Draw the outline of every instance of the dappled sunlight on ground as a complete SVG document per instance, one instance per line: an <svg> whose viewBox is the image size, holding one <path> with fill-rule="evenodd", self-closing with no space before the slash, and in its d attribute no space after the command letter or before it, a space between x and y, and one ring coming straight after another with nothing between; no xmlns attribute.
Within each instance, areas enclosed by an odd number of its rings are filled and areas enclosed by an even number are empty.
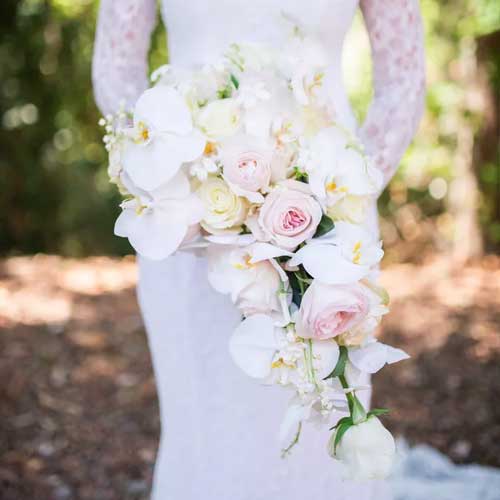
<svg viewBox="0 0 500 500"><path fill-rule="evenodd" d="M135 295L136 271L134 259L93 258L78 260L39 255L34 257L18 257L0 261L0 410L0 480L2 500L143 500L147 498L159 432L158 409L148 350ZM412 442L428 442L458 461L473 461L500 466L500 258L490 257L477 264L456 271L444 258L437 258L422 266L396 265L384 270L381 277L392 296L392 313L385 318L382 333L383 340L408 350L412 360L387 368L375 377L375 405L393 408L386 425Z"/></svg>

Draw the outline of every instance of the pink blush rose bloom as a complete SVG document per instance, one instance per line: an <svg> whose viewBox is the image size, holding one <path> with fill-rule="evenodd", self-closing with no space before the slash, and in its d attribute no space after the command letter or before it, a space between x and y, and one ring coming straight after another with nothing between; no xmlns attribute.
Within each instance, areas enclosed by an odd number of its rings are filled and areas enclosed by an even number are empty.
<svg viewBox="0 0 500 500"><path fill-rule="evenodd" d="M288 180L281 183L267 196L261 208L258 223L267 240L286 250L292 250L306 240L313 237L322 218L322 209L320 205L311 194L308 185L297 181Z"/></svg>
<svg viewBox="0 0 500 500"><path fill-rule="evenodd" d="M272 152L263 150L251 149L239 149L234 148L221 154L224 167L224 177L230 182L247 191L254 192L267 189L271 178L271 170Z"/></svg>
<svg viewBox="0 0 500 500"><path fill-rule="evenodd" d="M367 316L369 309L369 300L362 286L357 284L351 285L327 285L314 280L304 294L298 314L296 325L297 334L301 337L322 340L330 339L346 332L360 324Z"/></svg>

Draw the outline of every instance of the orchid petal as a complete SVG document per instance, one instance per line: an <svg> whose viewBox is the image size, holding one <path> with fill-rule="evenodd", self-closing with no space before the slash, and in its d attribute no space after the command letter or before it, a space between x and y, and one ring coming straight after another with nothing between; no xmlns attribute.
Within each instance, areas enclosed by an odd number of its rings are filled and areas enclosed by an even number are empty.
<svg viewBox="0 0 500 500"><path fill-rule="evenodd" d="M287 445L292 440L294 435L297 431L298 425L303 421L307 420L311 413L311 405L293 404L291 403L287 409L279 430L279 440L283 445Z"/></svg>
<svg viewBox="0 0 500 500"><path fill-rule="evenodd" d="M205 239L210 242L219 245L243 246L247 246L255 242L255 237L251 234L222 234L220 235L209 235L205 236Z"/></svg>
<svg viewBox="0 0 500 500"><path fill-rule="evenodd" d="M393 346L386 345L387 351L387 362L388 364L392 364L403 360L409 359L410 357L406 352L401 349L392 347Z"/></svg>
<svg viewBox="0 0 500 500"><path fill-rule="evenodd" d="M263 379L270 374L272 361L275 354L279 347L272 318L266 315L258 314L247 318L237 327L232 336L229 343L229 350L232 358L236 365L241 369L249 376L253 378Z"/></svg>
<svg viewBox="0 0 500 500"><path fill-rule="evenodd" d="M170 140L160 140L156 139L145 145L140 145L129 142L124 146L123 155L123 166L133 183L144 190L150 191L157 188L164 183L173 177L179 170L183 161L182 155L179 155L179 151L175 151Z"/></svg>
<svg viewBox="0 0 500 500"><path fill-rule="evenodd" d="M315 368L315 375L317 380L321 380L328 376L334 369L338 361L340 351L337 343L332 340L319 341L314 340L312 347L314 361L313 364Z"/></svg>
<svg viewBox="0 0 500 500"><path fill-rule="evenodd" d="M179 171L166 183L157 188L150 193L154 200L170 199L174 199L178 200L186 198L190 194L191 190L188 179L185 173L181 171Z"/></svg>
<svg viewBox="0 0 500 500"><path fill-rule="evenodd" d="M175 148L179 150L182 157L182 162L190 162L196 160L202 155L207 142L205 135L199 130L195 129L190 134L184 135L178 135L172 136L172 143L175 139Z"/></svg>
<svg viewBox="0 0 500 500"><path fill-rule="evenodd" d="M339 247L327 244L308 244L297 251L296 253L288 263L291 266L302 264L308 273L319 281L326 284L347 284L355 282L367 275L370 269L367 266L357 265L344 258Z"/></svg>
<svg viewBox="0 0 500 500"><path fill-rule="evenodd" d="M122 211L115 224L115 234L118 236L127 237L130 243L139 254L153 260L162 260L175 252L186 235L188 227L184 220L173 216L167 216L159 210L152 210L139 215L132 209L126 209ZM170 210L166 207L167 211L173 213L181 211L182 207L178 203L170 202Z"/></svg>
<svg viewBox="0 0 500 500"><path fill-rule="evenodd" d="M354 366L364 373L370 373L372 374L377 372L387 363L387 350L384 344L377 342L373 342L363 347L349 349L349 359Z"/></svg>
<svg viewBox="0 0 500 500"><path fill-rule="evenodd" d="M269 243L261 242L256 242L250 247L249 252L252 256L250 260L251 264L266 260L273 259L282 256L291 256L294 254Z"/></svg>
<svg viewBox="0 0 500 500"><path fill-rule="evenodd" d="M409 358L408 354L403 351L379 342L372 342L363 347L349 349L349 359L354 366L365 373L375 373L381 369L386 363L391 364Z"/></svg>
<svg viewBox="0 0 500 500"><path fill-rule="evenodd" d="M136 104L134 115L134 122L143 121L151 125L159 132L171 132L184 135L190 133L193 128L191 114L186 103L180 94L175 90L170 87L164 86L158 86L147 90L140 96Z"/></svg>

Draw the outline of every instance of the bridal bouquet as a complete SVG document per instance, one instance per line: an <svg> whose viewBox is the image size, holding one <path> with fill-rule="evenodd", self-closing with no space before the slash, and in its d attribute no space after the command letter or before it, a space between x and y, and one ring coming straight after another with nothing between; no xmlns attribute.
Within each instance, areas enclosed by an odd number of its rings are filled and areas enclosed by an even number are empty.
<svg viewBox="0 0 500 500"><path fill-rule="evenodd" d="M358 139L337 121L336 111L329 94L328 58L316 40L296 36L283 48L234 43L217 63L190 72L166 66L152 74L153 86L140 96L131 115L124 110L100 120L106 131L104 141L109 152L109 175L124 197L114 233L127 238L138 253L150 259L164 259L179 250L205 251L209 264L208 279L217 292L228 294L244 318L229 339L229 351L235 363L250 377L291 390L290 402L280 431L285 456L298 441L304 421L321 421L332 431L327 448L331 456L344 463L347 474L356 478L380 478L388 474L395 450L393 438L377 418L387 410L366 410L357 395L369 389L369 376L388 364L407 358L405 353L375 340L374 333L388 306L388 294L376 284L376 269L383 255L380 241L367 230L367 209L382 188L382 175L371 163Z"/></svg>

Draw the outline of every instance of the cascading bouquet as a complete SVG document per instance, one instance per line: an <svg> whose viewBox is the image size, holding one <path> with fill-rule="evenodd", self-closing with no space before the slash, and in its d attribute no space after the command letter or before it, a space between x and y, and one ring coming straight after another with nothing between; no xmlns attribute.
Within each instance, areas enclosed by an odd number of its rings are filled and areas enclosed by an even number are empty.
<svg viewBox="0 0 500 500"><path fill-rule="evenodd" d="M382 316L388 311L388 294L375 283L376 268L383 255L380 242L366 228L367 210L382 188L382 175L371 163L356 137L336 121L336 111L328 92L328 60L321 45L312 38L296 36L281 48L247 44L232 44L218 63L190 72L165 65L152 75L153 86L139 97L132 115L123 110L100 121L107 131L104 140L110 157L109 175L124 197L114 233L127 238L138 253L150 259L164 259L179 250L204 250L209 261L208 279L217 292L228 294L244 318L228 342L233 361L250 377L294 391L280 431L286 456L298 441L303 422L313 420L334 424L328 447L330 455L344 463L347 474L355 478L380 478L388 474L395 450L393 438L377 417L386 410L366 410L357 395L368 388L369 376L385 365L407 358L404 352L378 342L373 335Z"/></svg>

